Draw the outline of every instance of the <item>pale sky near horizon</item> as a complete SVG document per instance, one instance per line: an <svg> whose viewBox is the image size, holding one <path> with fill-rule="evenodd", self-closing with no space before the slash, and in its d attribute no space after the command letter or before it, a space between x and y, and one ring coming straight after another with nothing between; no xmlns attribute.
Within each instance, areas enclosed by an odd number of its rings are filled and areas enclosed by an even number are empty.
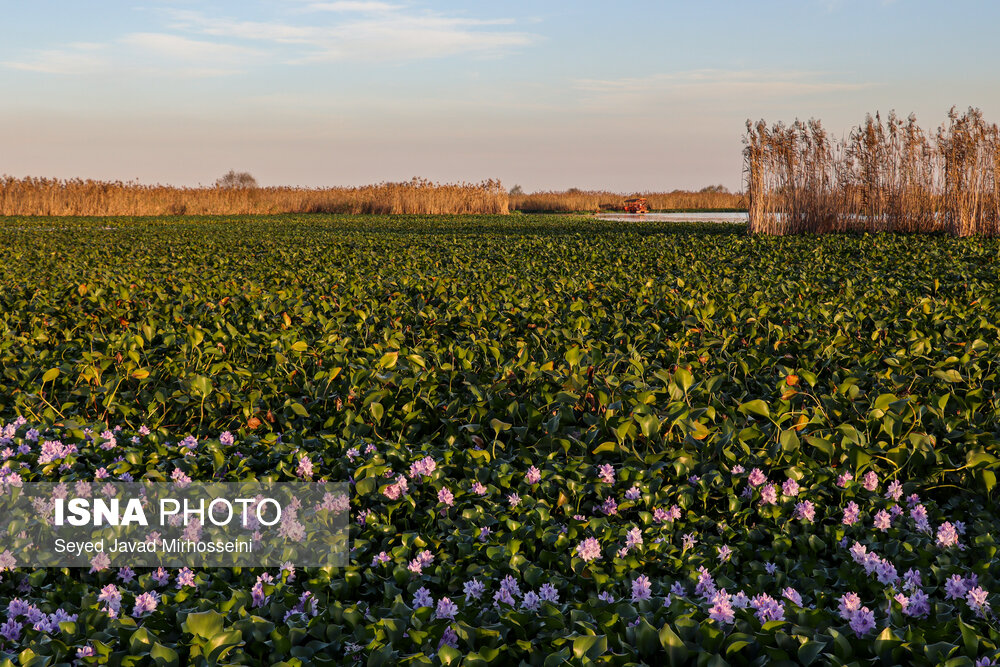
<svg viewBox="0 0 1000 667"><path fill-rule="evenodd" d="M951 106L979 106L990 121L1000 121L1000 39L1000 3L992 1L840 0L659 2L563 0L492 2L423 2L416 0L246 0L241 2L32 0L0 2L0 175L76 177L188 185L209 184L229 169L249 171L264 185L356 185L421 177L450 182L496 178L529 191L575 187L621 191L695 189L718 182L737 190L741 183L741 139L746 118L774 121L818 117L839 137L871 111L915 112L926 130L936 129Z"/></svg>

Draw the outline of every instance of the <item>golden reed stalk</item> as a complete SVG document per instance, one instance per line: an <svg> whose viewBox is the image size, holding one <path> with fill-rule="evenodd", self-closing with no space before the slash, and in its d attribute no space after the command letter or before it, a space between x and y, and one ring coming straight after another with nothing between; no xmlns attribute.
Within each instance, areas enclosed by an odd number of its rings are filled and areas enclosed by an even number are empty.
<svg viewBox="0 0 1000 667"><path fill-rule="evenodd" d="M259 187L239 188L215 187L181 188L133 183L2 177L0 181L0 215L37 216L100 216L217 215L304 213L393 214L508 214L508 194L497 179L475 184L440 184L417 178L405 183L385 183L363 187L314 189L287 187Z"/></svg>
<svg viewBox="0 0 1000 667"><path fill-rule="evenodd" d="M891 113L885 123L877 113L842 141L833 141L817 120L789 125L748 122L744 140L744 175L751 233L776 234L841 232L946 232L959 236L1000 234L1000 131L996 124L987 124L977 108L960 115L953 109L931 140L919 127L913 114L904 120Z"/></svg>

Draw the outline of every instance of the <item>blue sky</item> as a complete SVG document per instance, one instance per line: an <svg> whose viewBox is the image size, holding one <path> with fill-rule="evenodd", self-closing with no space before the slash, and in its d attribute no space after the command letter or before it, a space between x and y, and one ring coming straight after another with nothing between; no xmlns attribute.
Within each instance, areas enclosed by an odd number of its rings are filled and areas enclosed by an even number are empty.
<svg viewBox="0 0 1000 667"><path fill-rule="evenodd" d="M420 2L416 0L252 0L218 3L159 0L94 2L35 0L3 3L0 50L0 172L16 176L84 177L191 185L210 183L230 168L252 172L262 184L353 185L420 176L443 181L475 181L492 177L529 189L604 188L620 191L698 188L712 183L740 187L742 130L746 118L776 120L817 117L839 136L873 110L915 112L927 130L939 125L951 105L981 107L990 120L1000 121L1000 39L1000 3L989 1L845 0L654 2L537 1L533 2Z"/></svg>

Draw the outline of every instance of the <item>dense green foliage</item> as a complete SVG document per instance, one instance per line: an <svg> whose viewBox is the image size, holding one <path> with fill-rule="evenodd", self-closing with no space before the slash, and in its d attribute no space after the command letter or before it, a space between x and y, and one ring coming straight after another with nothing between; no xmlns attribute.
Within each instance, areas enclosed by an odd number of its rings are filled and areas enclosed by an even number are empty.
<svg viewBox="0 0 1000 667"><path fill-rule="evenodd" d="M296 456L308 452L319 476L356 481L351 513L371 512L352 532L354 564L344 572L308 571L275 592L269 615L247 604L258 571L205 571L198 597L179 595L141 622L102 617L94 600L111 573L28 572L34 599L75 604L117 665L157 643L185 657L220 636L229 660L344 661L347 654L377 664L442 662L471 664L700 661L706 664L884 660L968 664L1000 646L993 618L943 594L948 577L975 574L984 589L995 591L995 483L1000 460L998 241L925 236L750 237L742 226L607 222L565 217L285 217L273 219L9 219L0 223L0 418L23 416L36 425L71 422L153 428L152 440L107 451L82 444L69 469L33 465L33 453L15 455L25 480L88 479L97 468L167 479L177 466L193 477L295 476ZM703 565L721 588L774 595L794 586L805 601L787 606L783 621L760 622L748 608L729 626L707 618L707 603L691 592ZM840 544L845 537L920 573L933 605L930 621L911 618ZM927 508L934 531L944 521L963 521L962 547L943 548L904 516L885 533L870 527L877 510L894 505L882 495L894 479ZM509 574L526 590L553 584L561 598L534 611L492 603L498 583ZM837 612L838 596L853 590L876 615L877 628L861 643ZM735 466L762 469L772 481L797 480L803 495L766 503ZM461 603L453 624L412 603L419 588ZM304 589L320 599L322 615L289 625L281 619ZM437 461L432 475L411 477L409 493L393 499L387 487L424 455ZM628 588L640 573L652 579L652 599L631 601ZM211 443L187 458L171 443L190 433ZM587 563L574 550L589 536L600 541L601 558ZM488 585L483 601L466 600L462 585L473 576ZM792 518L803 497L816 504L815 523ZM847 526L840 518L849 502L861 504L862 522ZM406 567L425 548L434 564L415 575ZM0 580L0 607L17 594L15 577ZM213 632L191 630L191 612L204 612ZM633 528L640 528L644 544L617 554ZM60 642L80 647L87 635L77 624ZM244 458L218 444L217 435L229 430ZM653 517L676 503L683 515L670 523ZM457 635L457 648L437 647L447 626ZM877 493L858 482L870 471L879 477ZM611 463L616 482L602 482L598 469ZM675 581L687 586L685 594L663 600ZM531 465L540 469L541 482L524 480ZM728 562L716 558L722 545L735 552ZM440 499L442 488L454 493L454 506ZM390 562L368 565L382 551Z"/></svg>

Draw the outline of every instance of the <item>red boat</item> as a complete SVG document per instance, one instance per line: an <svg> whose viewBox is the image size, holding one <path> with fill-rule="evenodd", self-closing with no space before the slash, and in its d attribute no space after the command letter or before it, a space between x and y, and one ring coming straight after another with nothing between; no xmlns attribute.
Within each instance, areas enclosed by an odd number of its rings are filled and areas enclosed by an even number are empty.
<svg viewBox="0 0 1000 667"><path fill-rule="evenodd" d="M624 201L624 211L627 213L648 213L647 199L643 197L638 197L636 198L629 198Z"/></svg>

